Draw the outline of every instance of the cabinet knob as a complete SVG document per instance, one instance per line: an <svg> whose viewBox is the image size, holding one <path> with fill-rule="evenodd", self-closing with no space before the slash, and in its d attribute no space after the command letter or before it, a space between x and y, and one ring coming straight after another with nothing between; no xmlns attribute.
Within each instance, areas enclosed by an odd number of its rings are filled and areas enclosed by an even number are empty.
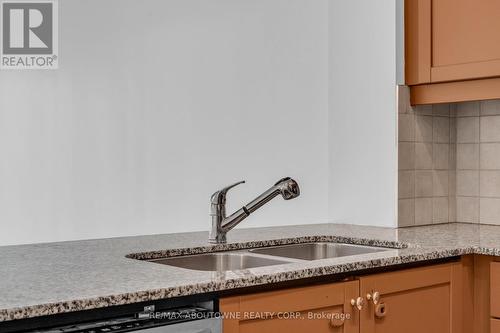
<svg viewBox="0 0 500 333"><path fill-rule="evenodd" d="M387 308L385 304L386 303L379 303L381 304L377 304L375 308L375 315L377 318L381 318L385 317L387 312Z"/></svg>
<svg viewBox="0 0 500 333"><path fill-rule="evenodd" d="M358 297L355 299L351 299L351 304L354 308L355 306L360 312L363 308L364 304L364 298L362 297Z"/></svg>
<svg viewBox="0 0 500 333"><path fill-rule="evenodd" d="M366 296L366 297L369 302L371 300L375 306L376 305L379 303L380 299L380 293L377 291L374 292L370 294L369 292Z"/></svg>
<svg viewBox="0 0 500 333"><path fill-rule="evenodd" d="M330 320L330 325L335 328L336 328L340 327L344 325L344 321L345 321L343 316L337 316L337 314L334 314L332 318Z"/></svg>

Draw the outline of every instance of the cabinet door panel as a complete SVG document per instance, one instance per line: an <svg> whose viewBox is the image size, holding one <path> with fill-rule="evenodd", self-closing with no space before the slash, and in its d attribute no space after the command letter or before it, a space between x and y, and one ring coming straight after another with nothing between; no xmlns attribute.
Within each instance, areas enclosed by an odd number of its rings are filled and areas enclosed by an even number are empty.
<svg viewBox="0 0 500 333"><path fill-rule="evenodd" d="M449 285L444 284L426 288L420 288L400 293L384 294L383 301L386 306L386 317L380 319L375 316L374 328L376 333L400 332L403 327L405 333L441 333L450 332L450 290Z"/></svg>
<svg viewBox="0 0 500 333"><path fill-rule="evenodd" d="M380 301L376 306L372 301L368 301L365 309L362 313L360 321L360 332L365 333L450 333L458 333L462 328L462 323L457 321L462 317L461 311L457 311L457 307L461 307L462 299L462 286L459 279L454 279L454 275L458 277L461 273L459 265L454 263L379 274L360 278L360 288L362 296L376 292L380 292ZM381 303L386 309L382 312L377 312L377 308Z"/></svg>
<svg viewBox="0 0 500 333"><path fill-rule="evenodd" d="M439 0L432 2L432 25L433 65L437 67L495 60L500 59L500 0Z"/></svg>
<svg viewBox="0 0 500 333"><path fill-rule="evenodd" d="M442 83L472 82L472 80L484 80L484 83L473 83L468 88L468 96L462 96L460 92L452 93L446 99L437 97L427 94L428 98L420 99L417 95L412 99L412 103L420 104L463 101L470 100L499 98L498 83L487 80L500 77L500 0L405 0L405 49L406 83L411 86L425 85L426 90L433 92L433 84ZM479 84L486 85L491 91L483 94ZM447 89L446 86L436 87L434 94L439 96L439 89ZM456 87L450 87L451 92Z"/></svg>
<svg viewBox="0 0 500 333"><path fill-rule="evenodd" d="M440 0L432 2L432 57L431 82L437 82L491 77L500 75L500 1L496 0Z"/></svg>
<svg viewBox="0 0 500 333"><path fill-rule="evenodd" d="M223 323L224 333L273 333L277 332L298 333L359 333L359 314L352 309L350 300L359 296L359 281L350 281L338 283L254 294L250 295L225 298L220 300L220 310L225 316ZM350 319L335 322L336 326L331 323L331 319L334 314L350 316ZM292 317L286 317L287 313L291 313Z"/></svg>

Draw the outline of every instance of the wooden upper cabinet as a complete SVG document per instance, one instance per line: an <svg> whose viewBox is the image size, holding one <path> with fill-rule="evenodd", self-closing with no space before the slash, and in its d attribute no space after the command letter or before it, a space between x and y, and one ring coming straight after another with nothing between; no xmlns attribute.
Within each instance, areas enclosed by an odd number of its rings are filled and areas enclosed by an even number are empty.
<svg viewBox="0 0 500 333"><path fill-rule="evenodd" d="M365 333L459 333L463 332L463 300L462 267L458 262L430 267L426 267L373 275L360 278L360 289L362 295L378 293L379 297L376 305L372 300L367 302L365 310L361 312L360 325L360 332Z"/></svg>
<svg viewBox="0 0 500 333"><path fill-rule="evenodd" d="M500 0L405 0L405 47L406 83L411 86L419 85L412 94L413 104L422 104L464 101L468 100L500 98Z"/></svg>
<svg viewBox="0 0 500 333"><path fill-rule="evenodd" d="M359 294L359 281L350 281L332 284L291 289L225 298L220 300L220 310L225 316L223 323L223 333L274 333L278 332L295 333L359 333L359 312L355 311L350 303L351 299L357 298ZM351 316L349 320L342 320L335 314L347 314ZM308 317L315 314L315 318Z"/></svg>
<svg viewBox="0 0 500 333"><path fill-rule="evenodd" d="M475 79L500 76L500 0L406 0L405 14L406 32L407 83L411 85L416 84Z"/></svg>
<svg viewBox="0 0 500 333"><path fill-rule="evenodd" d="M500 0L432 0L432 53L431 82L436 82L462 80L500 76Z"/></svg>
<svg viewBox="0 0 500 333"><path fill-rule="evenodd" d="M431 0L405 0L405 76L407 85L413 85L431 82L430 72L431 66Z"/></svg>

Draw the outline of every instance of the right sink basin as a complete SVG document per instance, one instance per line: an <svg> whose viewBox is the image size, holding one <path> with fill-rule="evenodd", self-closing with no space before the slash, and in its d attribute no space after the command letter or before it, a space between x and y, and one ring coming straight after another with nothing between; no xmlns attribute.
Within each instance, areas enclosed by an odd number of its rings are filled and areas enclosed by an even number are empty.
<svg viewBox="0 0 500 333"><path fill-rule="evenodd" d="M356 255L378 252L388 251L393 249L386 248L339 243L316 242L318 243L312 243L296 244L272 247L253 249L249 251L253 253L288 258L304 260L314 260L332 258Z"/></svg>

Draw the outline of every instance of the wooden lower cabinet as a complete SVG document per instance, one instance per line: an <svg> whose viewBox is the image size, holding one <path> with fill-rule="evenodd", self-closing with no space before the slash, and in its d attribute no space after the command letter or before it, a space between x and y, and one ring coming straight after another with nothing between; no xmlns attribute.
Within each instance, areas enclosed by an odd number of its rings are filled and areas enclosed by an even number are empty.
<svg viewBox="0 0 500 333"><path fill-rule="evenodd" d="M472 323L472 319L468 317L467 312L473 312L472 299L465 301L466 293L466 276L470 274L461 261L425 267L363 276L356 280L352 281L224 298L220 302L220 310L225 315L223 326L223 333L312 333L335 332L352 333L470 333L472 329L467 322ZM355 300L360 298L365 301L360 310L351 304L351 300ZM332 314L344 314L351 317L343 321L336 319L331 320ZM276 316L280 313L290 313L295 316L288 319ZM314 314L318 318L308 318ZM472 268L472 257L469 264ZM327 318L321 317L323 313Z"/></svg>
<svg viewBox="0 0 500 333"><path fill-rule="evenodd" d="M474 258L474 308L474 326L473 333L489 333L491 332L500 333L498 322L494 319L500 319L500 304L497 299L500 299L500 257L487 256L483 255L476 255Z"/></svg>
<svg viewBox="0 0 500 333"><path fill-rule="evenodd" d="M463 273L462 266L458 263L452 263L435 266L425 267L368 276L360 278L360 292L369 300L361 314L360 325L360 332L365 333L454 333L463 332Z"/></svg>
<svg viewBox="0 0 500 333"><path fill-rule="evenodd" d="M490 308L491 316L496 318L500 318L500 262L491 262L490 267Z"/></svg>
<svg viewBox="0 0 500 333"><path fill-rule="evenodd" d="M225 298L220 300L220 310L225 316L223 323L223 333L276 333L280 332L293 333L359 333L359 314L353 308L350 302L359 295L359 281L353 281L344 282L314 286ZM338 316L343 314L348 315L349 319L343 320Z"/></svg>

